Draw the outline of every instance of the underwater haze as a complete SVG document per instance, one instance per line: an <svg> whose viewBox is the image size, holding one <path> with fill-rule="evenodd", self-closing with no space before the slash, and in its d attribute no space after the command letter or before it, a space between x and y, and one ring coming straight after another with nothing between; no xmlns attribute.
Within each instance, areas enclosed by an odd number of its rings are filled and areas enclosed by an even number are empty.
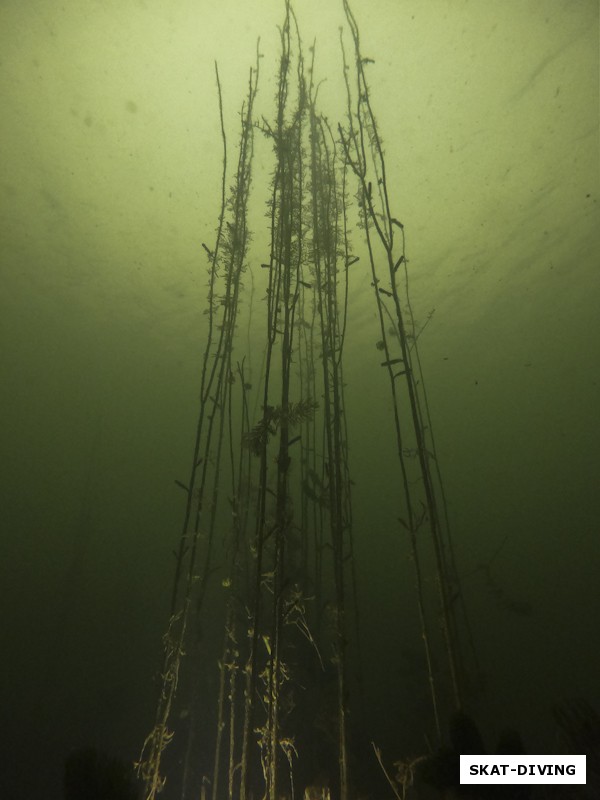
<svg viewBox="0 0 600 800"><path fill-rule="evenodd" d="M133 763L152 727L183 512L181 484L187 477L196 428L201 363L207 337L207 253L214 245L221 207L223 151L215 61L218 65L230 172L235 169L242 106L260 47L253 172L248 222L252 237L240 298L238 358L245 356L252 414L256 414L264 341L269 188L272 148L259 124L274 115L285 0L62 0L4 0L0 7L1 378L2 488L0 583L3 600L0 704L3 738L0 795L15 800L62 799L64 763L71 752L88 746ZM473 710L491 744L507 725L519 729L530 752L552 752L557 743L552 706L580 696L600 710L600 424L599 44L596 0L353 0L375 116L384 143L387 184L395 216L402 221L412 308L460 582L480 669L473 681ZM358 224L351 236L359 259L349 276L344 377L364 694L359 739L376 742L389 762L425 749L432 725L408 540L398 523L400 491L389 386L386 382L367 255ZM298 0L295 11L306 55L314 41L319 106L335 132L347 109L339 27L352 51L342 0ZM195 638L204 647L198 681L204 697L217 695L226 572L217 557L216 581ZM214 710L197 745L212 753ZM184 761L185 746L174 737L171 769ZM164 797L174 797L178 779L168 777ZM433 569L425 562L425 586L435 585ZM190 715L184 698L176 713L182 722ZM313 502L322 485L316 480L309 489Z"/></svg>

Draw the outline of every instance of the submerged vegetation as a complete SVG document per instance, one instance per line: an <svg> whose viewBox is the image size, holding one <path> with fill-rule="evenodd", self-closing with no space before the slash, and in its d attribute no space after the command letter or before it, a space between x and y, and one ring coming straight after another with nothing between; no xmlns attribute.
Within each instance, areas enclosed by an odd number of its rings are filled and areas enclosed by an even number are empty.
<svg viewBox="0 0 600 800"><path fill-rule="evenodd" d="M440 717L463 707L465 670L459 633L469 629L459 617L462 602L417 344L418 335L409 298L404 226L393 212L384 149L373 107L367 71L373 61L362 52L358 25L347 1L342 1L350 43L340 34L347 113L335 126L319 109L314 44L306 52L291 4L286 0L272 118L255 118L261 54L249 74L247 95L241 108L235 168L232 179L218 68L216 74L223 148L221 203L215 242L202 245L208 260L207 333L201 364L198 418L187 480L175 481L184 493L184 514L178 546L155 721L136 766L148 800L153 799L169 779L183 798L296 798L328 772L327 790L343 800L353 795L355 760L349 712L359 724L362 684L356 571L352 503L352 433L346 412L344 353L349 322L349 285L356 270L368 270L377 322L375 358L388 377L391 427L397 458L397 531L407 542L412 564L431 706L430 734L440 739ZM259 264L250 255L249 209L255 137L263 137L272 147L272 163L266 217L269 247ZM251 310L262 326L261 375L251 374L237 316L246 296L243 283L255 271L265 279L264 299ZM205 643L202 619L221 628L219 654ZM217 668L216 684L205 676Z"/></svg>

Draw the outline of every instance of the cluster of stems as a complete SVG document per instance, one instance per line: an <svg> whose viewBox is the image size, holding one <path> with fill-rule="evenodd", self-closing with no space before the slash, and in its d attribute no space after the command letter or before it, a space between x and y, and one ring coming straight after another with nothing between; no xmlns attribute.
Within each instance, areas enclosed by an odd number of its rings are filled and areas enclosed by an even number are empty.
<svg viewBox="0 0 600 800"><path fill-rule="evenodd" d="M350 64L341 38L347 106L346 119L333 127L319 109L313 43L308 64L290 0L285 0L273 118L255 116L261 54L250 71L247 96L243 104L234 178L228 189L228 152L218 68L216 72L223 150L221 205L214 246L203 245L208 260L207 333L201 361L198 419L187 481L175 481L184 493L183 523L175 555L175 572L154 726L144 746L137 768L145 783L145 800L152 800L163 789L167 745L182 734L180 797L266 798L295 797L322 767L319 751L329 754L330 782L340 800L351 795L349 699L360 694L359 606L355 573L348 423L345 404L344 357L351 276L360 258L352 251L351 228L361 227L377 315L384 370L388 373L399 468L399 525L407 535L415 573L417 602L435 725L439 733L439 686L433 667L433 643L421 552L425 543L432 550L441 634L453 705L462 705L462 666L453 598L457 579L409 298L404 226L392 213L384 151L373 109L358 27L347 0L342 0L355 54ZM269 143L273 164L269 186L267 252L254 264L248 222L253 155L256 136ZM223 618L215 706L210 707L202 676L215 653L200 634L203 619ZM258 328L244 356L239 321L243 306ZM264 283L264 296L249 309L243 281ZM321 705L330 709L316 734L314 712ZM257 348L263 353L259 375L248 365ZM208 753L205 729L215 725L213 745Z"/></svg>

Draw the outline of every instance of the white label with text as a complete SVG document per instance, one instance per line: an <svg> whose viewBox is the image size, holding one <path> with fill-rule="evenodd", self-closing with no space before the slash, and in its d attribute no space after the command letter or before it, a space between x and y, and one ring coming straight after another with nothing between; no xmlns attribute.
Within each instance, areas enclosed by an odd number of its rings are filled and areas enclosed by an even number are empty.
<svg viewBox="0 0 600 800"><path fill-rule="evenodd" d="M586 755L565 756L561 755L490 755L460 755L460 784L586 784Z"/></svg>

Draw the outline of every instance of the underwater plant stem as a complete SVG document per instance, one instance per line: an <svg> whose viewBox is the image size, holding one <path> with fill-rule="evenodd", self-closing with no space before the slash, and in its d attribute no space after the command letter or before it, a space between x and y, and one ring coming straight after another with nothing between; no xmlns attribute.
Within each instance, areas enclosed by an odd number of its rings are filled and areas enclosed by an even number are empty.
<svg viewBox="0 0 600 800"><path fill-rule="evenodd" d="M219 687L217 703L217 718L215 742L214 760L212 786L212 800L217 800L218 796L220 764L220 758L222 737L225 726L224 717L225 693L225 678L226 666L229 656L229 638L228 627L231 623L231 611L229 608L228 613L228 623L225 630L221 659L219 665Z"/></svg>
<svg viewBox="0 0 600 800"><path fill-rule="evenodd" d="M346 76L349 128L346 134L340 127L340 135L347 160L359 181L359 201L362 211L374 289L386 359L384 363L387 367L394 404L394 421L406 503L411 546L416 572L419 609L423 625L425 621L421 579L415 534L418 526L415 516L405 467L396 393L396 377L391 368L395 361L390 356L383 318L383 308L370 230L372 225L385 252L391 291L386 293L393 298L403 369L400 375L404 375L412 424L412 432L416 440L421 479L423 483L431 541L435 559L442 629L455 705L460 708L462 700L459 678L457 632L448 597L449 575L435 493L424 434L424 428L396 278L396 267L404 261L404 228L391 214L390 209L385 160L370 99L370 93L361 52L358 27L347 0L343 1L354 44L357 87L356 111L351 110L350 87ZM428 667L436 725L439 731L439 719L433 673ZM401 258L394 258L394 232L400 230L402 241ZM431 658L427 628L423 627L423 636L429 665ZM378 187L380 207L376 209L372 186ZM369 164L374 172L374 180L368 180Z"/></svg>
<svg viewBox="0 0 600 800"><path fill-rule="evenodd" d="M330 131L316 113L315 98L311 94L310 105L310 136L313 231L313 265L321 339L323 383L324 430L329 471L329 516L336 604L334 658L337 676L338 755L340 798L346 800L348 793L348 757L347 753L346 682L345 582L344 567L345 559L344 536L349 523L344 518L346 452L342 446L343 394L341 374L343 337L340 333L337 291L337 257L340 250L347 253L347 239L341 248L340 218L334 144L330 151L328 144Z"/></svg>
<svg viewBox="0 0 600 800"><path fill-rule="evenodd" d="M178 604L178 594L185 556L189 548L188 539L188 528L193 508L195 483L200 459L200 449L207 402L216 364L210 372L208 368L216 322L214 306L215 285L217 277L217 267L225 220L227 167L227 139L224 124L222 93L217 62L215 60L215 71L223 152L220 211L215 245L212 251L207 249L210 258L208 300L208 329L202 364L200 387L200 402L189 478L187 486L187 495L182 529L177 553L170 608L171 615L175 614Z"/></svg>

